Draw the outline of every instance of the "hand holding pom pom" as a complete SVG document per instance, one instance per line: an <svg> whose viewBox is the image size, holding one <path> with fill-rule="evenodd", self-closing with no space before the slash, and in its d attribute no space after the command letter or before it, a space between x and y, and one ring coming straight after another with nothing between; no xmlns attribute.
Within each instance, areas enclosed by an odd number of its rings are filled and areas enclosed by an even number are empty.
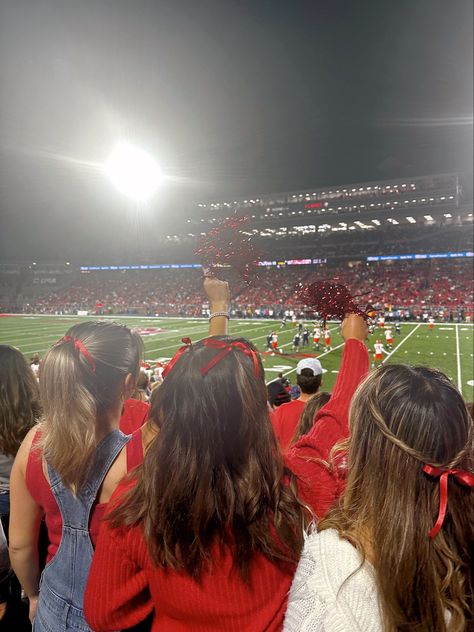
<svg viewBox="0 0 474 632"><path fill-rule="evenodd" d="M300 289L298 293L298 298L307 305L315 309L321 316L324 322L329 319L343 320L346 314L350 313L359 315L366 319L368 318L368 314L357 306L354 299L347 289L344 285L328 281L318 281Z"/></svg>

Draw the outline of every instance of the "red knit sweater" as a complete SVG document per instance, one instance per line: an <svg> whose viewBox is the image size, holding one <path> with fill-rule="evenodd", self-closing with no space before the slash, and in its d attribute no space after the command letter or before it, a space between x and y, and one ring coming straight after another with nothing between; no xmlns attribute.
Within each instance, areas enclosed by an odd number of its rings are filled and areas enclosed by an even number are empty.
<svg viewBox="0 0 474 632"><path fill-rule="evenodd" d="M251 567L250 585L246 587L233 567L232 557L228 548L221 552L217 547L212 552L212 569L203 575L199 584L183 572L165 571L153 566L140 527L112 530L106 521L101 530L89 577L84 603L85 616L91 628L97 632L105 632L130 627L143 619L154 609L152 630L158 632L243 632L277 631L282 629L288 594L295 568L280 569L262 555L256 554ZM339 375L330 401L317 415L318 424L291 449L286 458L287 465L297 474L300 494L313 508L319 516L324 514L340 491L342 485L328 470L314 459L326 459L333 445L348 435L348 411L351 398L357 386L368 370L368 355L364 344L353 339L346 343ZM127 483L122 483L116 491L114 497L123 493Z"/></svg>
<svg viewBox="0 0 474 632"><path fill-rule="evenodd" d="M282 404L271 414L270 419L277 439L283 453L287 451L295 433L301 416L304 410L306 402L297 399L286 403Z"/></svg>

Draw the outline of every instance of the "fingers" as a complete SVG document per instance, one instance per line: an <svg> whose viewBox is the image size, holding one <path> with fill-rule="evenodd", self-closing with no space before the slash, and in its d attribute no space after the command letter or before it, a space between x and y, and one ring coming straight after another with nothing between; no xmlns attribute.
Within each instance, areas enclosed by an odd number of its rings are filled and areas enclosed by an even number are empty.
<svg viewBox="0 0 474 632"><path fill-rule="evenodd" d="M216 277L214 273L211 268L202 266L202 269L204 278L211 278L209 279L216 278Z"/></svg>
<svg viewBox="0 0 474 632"><path fill-rule="evenodd" d="M368 331L367 324L364 318L358 315L354 314L348 314L345 318L342 324L341 331L342 335L345 340L352 339L356 339L361 341L365 341L368 335Z"/></svg>

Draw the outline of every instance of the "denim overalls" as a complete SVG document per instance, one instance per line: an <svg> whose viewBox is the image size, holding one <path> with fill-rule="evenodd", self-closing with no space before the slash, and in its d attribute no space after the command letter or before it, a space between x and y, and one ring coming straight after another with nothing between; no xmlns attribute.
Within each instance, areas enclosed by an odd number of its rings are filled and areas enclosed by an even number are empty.
<svg viewBox="0 0 474 632"><path fill-rule="evenodd" d="M89 515L104 478L117 455L130 438L116 429L103 439L96 448L94 465L88 479L79 496L75 497L63 484L54 469L48 465L51 490L58 504L63 519L63 530L59 548L53 559L47 565L42 574L37 610L33 625L33 632L91 632L84 619L83 610L83 598L93 554L93 549L89 533Z"/></svg>

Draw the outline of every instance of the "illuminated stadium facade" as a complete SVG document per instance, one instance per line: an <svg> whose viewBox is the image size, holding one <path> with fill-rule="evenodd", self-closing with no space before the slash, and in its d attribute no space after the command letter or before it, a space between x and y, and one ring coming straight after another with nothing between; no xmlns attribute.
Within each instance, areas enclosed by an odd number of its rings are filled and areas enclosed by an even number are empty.
<svg viewBox="0 0 474 632"><path fill-rule="evenodd" d="M472 204L464 201L459 176L455 174L438 174L413 178L362 183L222 201L200 203L190 212L183 225L176 224L176 234L167 234L162 241L163 246L193 245L200 235L224 218L234 215L248 217L246 232L254 237L266 250L281 258L318 258L391 254L382 250L385 243L394 247L415 240L415 246L409 252L422 252L428 245L425 235L436 250L441 245L446 250L472 250L471 231L459 230L464 226L472 227ZM342 249L337 246L345 243L351 247ZM358 253L357 242L362 246ZM399 254L404 254L403 246Z"/></svg>

